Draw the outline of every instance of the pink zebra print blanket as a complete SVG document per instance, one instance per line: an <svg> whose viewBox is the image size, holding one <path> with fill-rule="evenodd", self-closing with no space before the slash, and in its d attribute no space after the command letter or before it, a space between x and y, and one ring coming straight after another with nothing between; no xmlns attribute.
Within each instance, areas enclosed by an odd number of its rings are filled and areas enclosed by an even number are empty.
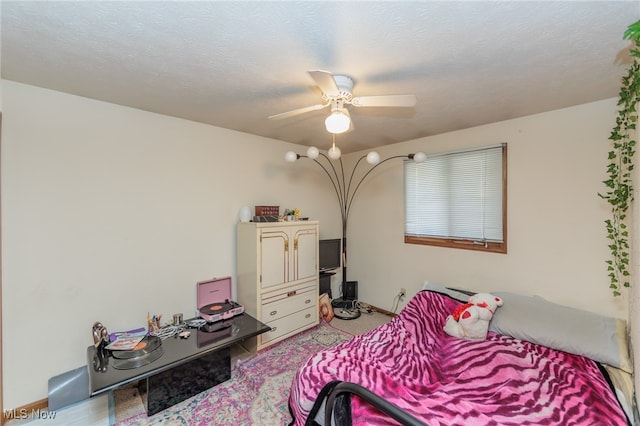
<svg viewBox="0 0 640 426"><path fill-rule="evenodd" d="M423 290L415 296L401 313L387 324L313 356L297 371L291 388L290 403L295 425L303 425L320 391L327 382L338 380L360 384L432 426L475 425L627 425L626 417L613 392L595 362L589 359L490 332L486 341L467 341L448 336L442 331L446 316L462 303L438 293ZM396 423L354 396L351 405L353 424L386 425Z"/></svg>

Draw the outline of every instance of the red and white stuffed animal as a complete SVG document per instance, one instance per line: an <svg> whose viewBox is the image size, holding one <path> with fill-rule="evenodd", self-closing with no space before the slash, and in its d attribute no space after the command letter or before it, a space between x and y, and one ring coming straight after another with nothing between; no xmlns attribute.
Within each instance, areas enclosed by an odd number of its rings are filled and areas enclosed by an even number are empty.
<svg viewBox="0 0 640 426"><path fill-rule="evenodd" d="M497 307L502 306L503 302L501 298L488 293L479 293L470 296L467 304L459 306L452 315L448 316L444 327L444 331L451 336L471 340L485 340L487 335L489 324Z"/></svg>

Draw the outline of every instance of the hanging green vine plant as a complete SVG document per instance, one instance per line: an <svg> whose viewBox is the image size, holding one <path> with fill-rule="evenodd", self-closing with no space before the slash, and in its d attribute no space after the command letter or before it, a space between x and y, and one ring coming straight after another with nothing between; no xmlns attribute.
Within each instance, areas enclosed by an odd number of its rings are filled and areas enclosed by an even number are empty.
<svg viewBox="0 0 640 426"><path fill-rule="evenodd" d="M607 188L607 193L598 195L608 202L611 208L611 218L605 221L611 254L611 258L606 261L610 285L614 296L620 296L622 288L630 286L630 271L629 238L627 212L633 199L632 173L634 165L636 123L638 119L637 106L640 101L640 20L628 27L624 34L624 38L633 41L630 52L633 61L626 74L622 79L618 102L618 113L615 126L609 138L612 144L612 149L608 154L609 163L607 167L608 179L603 182Z"/></svg>

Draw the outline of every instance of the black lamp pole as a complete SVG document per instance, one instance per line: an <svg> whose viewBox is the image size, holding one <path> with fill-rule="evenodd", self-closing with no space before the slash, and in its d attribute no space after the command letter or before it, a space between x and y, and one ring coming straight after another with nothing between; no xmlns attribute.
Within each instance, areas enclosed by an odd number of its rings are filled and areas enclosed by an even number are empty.
<svg viewBox="0 0 640 426"><path fill-rule="evenodd" d="M339 174L334 164L326 154L314 150L318 155L312 157L308 155L301 155L290 152L284 157L289 161L294 161L300 158L310 158L321 167L331 182L337 197L341 212L342 228L342 295L345 295L347 279L347 231L348 219L352 203L357 192L364 180L374 169L388 161L398 158L403 158L412 159L418 162L424 161L427 156L423 153L393 156L379 162L379 155L374 152L361 156L356 163L347 182L345 178L344 168L341 156L339 159ZM361 163L365 159L373 166L361 176L357 183L354 183L354 178L356 171ZM319 157L325 158L324 162L319 161Z"/></svg>

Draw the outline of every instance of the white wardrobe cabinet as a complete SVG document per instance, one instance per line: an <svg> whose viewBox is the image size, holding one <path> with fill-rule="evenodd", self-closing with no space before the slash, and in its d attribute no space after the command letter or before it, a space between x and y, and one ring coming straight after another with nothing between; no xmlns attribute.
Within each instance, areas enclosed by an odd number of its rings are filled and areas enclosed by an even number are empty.
<svg viewBox="0 0 640 426"><path fill-rule="evenodd" d="M318 244L319 226L317 221L295 221L297 222L238 223L237 260L237 278L238 300L244 307L246 312L270 326L272 331L258 336L257 349L261 349L318 324L319 319L318 306Z"/></svg>

